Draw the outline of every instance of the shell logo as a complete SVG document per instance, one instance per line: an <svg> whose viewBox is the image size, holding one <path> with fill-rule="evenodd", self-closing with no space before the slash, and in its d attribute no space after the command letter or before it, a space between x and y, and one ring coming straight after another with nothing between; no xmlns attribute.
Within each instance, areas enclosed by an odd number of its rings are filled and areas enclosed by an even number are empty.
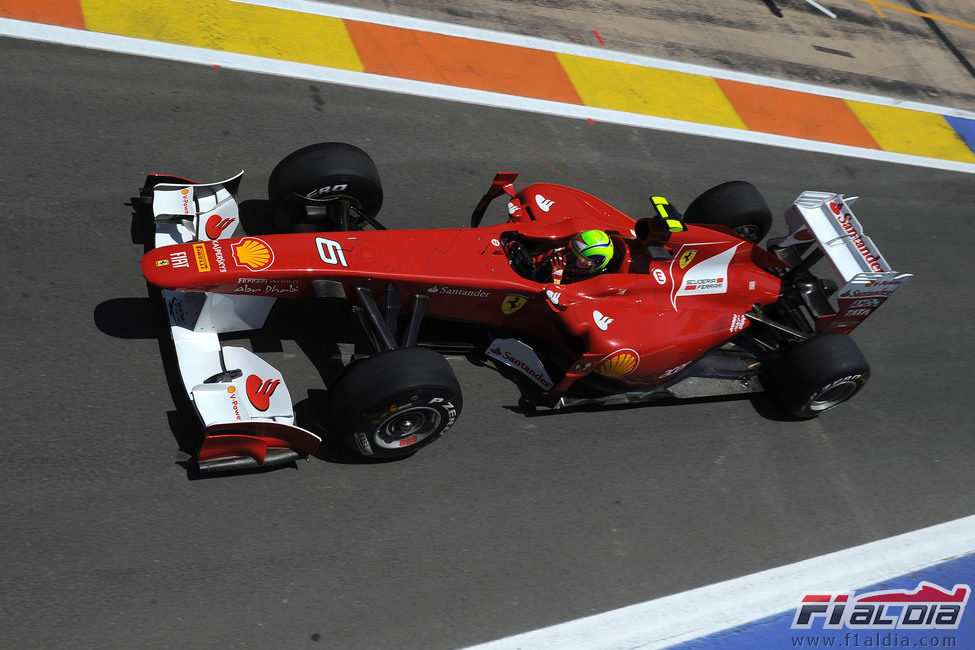
<svg viewBox="0 0 975 650"><path fill-rule="evenodd" d="M639 363L639 356L632 348L615 352L603 360L596 368L596 372L604 376L611 378L618 378L626 375L634 371Z"/></svg>
<svg viewBox="0 0 975 650"><path fill-rule="evenodd" d="M262 240L255 238L244 238L239 242L232 245L234 259L238 266L244 266L255 271L269 267L273 262L273 253L270 247Z"/></svg>

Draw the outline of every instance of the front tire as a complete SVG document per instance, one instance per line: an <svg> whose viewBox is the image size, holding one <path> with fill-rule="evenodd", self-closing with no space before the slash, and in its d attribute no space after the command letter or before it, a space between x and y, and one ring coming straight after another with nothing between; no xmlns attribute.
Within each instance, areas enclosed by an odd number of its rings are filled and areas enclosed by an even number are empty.
<svg viewBox="0 0 975 650"><path fill-rule="evenodd" d="M331 391L331 408L332 420L338 432L352 449L362 455L374 458L394 458L407 456L438 439L454 424L462 409L462 395L455 374L443 356L431 350L412 347L383 352L353 363L338 380Z"/></svg>
<svg viewBox="0 0 975 650"><path fill-rule="evenodd" d="M349 201L353 218L349 228L355 230L365 226L366 218L375 217L383 202L382 186L376 166L368 154L353 145L340 142L328 142L309 145L286 156L271 172L268 184L268 196L277 227L283 231L307 230L308 218L300 203L290 208L288 199L294 195L307 199L318 201L335 199Z"/></svg>
<svg viewBox="0 0 975 650"><path fill-rule="evenodd" d="M814 336L789 348L774 365L769 375L770 389L777 397L782 407L793 416L803 419L810 419L848 400L860 391L870 376L869 365L854 341L844 333L829 333Z"/></svg>
<svg viewBox="0 0 975 650"><path fill-rule="evenodd" d="M772 221L771 211L763 197L753 185L744 181L730 181L709 189L694 200L685 211L685 219L688 223L704 225L720 225L732 229L741 237L752 243L758 243L766 237L771 227Z"/></svg>

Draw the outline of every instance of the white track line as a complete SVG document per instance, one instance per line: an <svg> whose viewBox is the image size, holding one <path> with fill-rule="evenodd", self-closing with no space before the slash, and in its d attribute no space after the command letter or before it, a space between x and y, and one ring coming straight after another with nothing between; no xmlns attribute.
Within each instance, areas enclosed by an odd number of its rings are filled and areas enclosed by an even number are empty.
<svg viewBox="0 0 975 650"><path fill-rule="evenodd" d="M794 609L803 591L847 591L874 584L975 552L975 515L788 565L639 604L475 646L479 650L493 650L586 648L591 650L663 648Z"/></svg>
<svg viewBox="0 0 975 650"><path fill-rule="evenodd" d="M807 151L966 173L975 173L975 164L888 152L669 119L624 112L410 80L226 52L0 18L0 35L204 65L215 65L244 71L268 74L496 107L645 128Z"/></svg>
<svg viewBox="0 0 975 650"><path fill-rule="evenodd" d="M898 99L799 82L771 78L758 75L616 51L605 48L573 44L552 40L381 12L348 7L309 0L230 0L235 2L402 28L554 52L681 72L808 93L971 119L975 119L975 112L959 109Z"/></svg>

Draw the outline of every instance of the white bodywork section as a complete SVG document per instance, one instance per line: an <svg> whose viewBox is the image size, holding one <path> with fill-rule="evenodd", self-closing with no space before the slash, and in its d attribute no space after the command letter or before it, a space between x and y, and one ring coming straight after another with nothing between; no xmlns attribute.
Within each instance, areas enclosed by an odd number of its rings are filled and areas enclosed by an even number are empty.
<svg viewBox="0 0 975 650"><path fill-rule="evenodd" d="M153 217L156 225L155 248L193 241L233 237L239 223L239 211L235 196L243 171L224 181L207 184L188 184L161 183L153 187L152 202ZM219 237L207 237L206 226L211 217L218 217L221 221L229 218L235 221L221 229Z"/></svg>
<svg viewBox="0 0 975 650"><path fill-rule="evenodd" d="M487 349L486 355L520 372L546 391L553 389L554 383L533 348L518 340L510 339L494 339Z"/></svg>
<svg viewBox="0 0 975 650"><path fill-rule="evenodd" d="M850 209L856 198L825 192L805 191L784 214L790 231L788 236L767 241L770 246L784 247L814 241L821 247L832 266L842 279L843 283L837 293L838 313L824 318L819 331L840 331L849 332L913 276L893 270L871 239L864 234L863 228Z"/></svg>
<svg viewBox="0 0 975 650"><path fill-rule="evenodd" d="M243 422L263 421L286 425L320 441L318 436L294 426L294 413L290 394L280 373L272 366L249 350L237 347L222 347L219 333L260 329L276 299L271 297L162 290L168 314L182 382L205 428ZM239 217L236 193L243 171L228 180L209 184L188 184L161 183L152 188L152 201L156 247L233 237L237 230Z"/></svg>

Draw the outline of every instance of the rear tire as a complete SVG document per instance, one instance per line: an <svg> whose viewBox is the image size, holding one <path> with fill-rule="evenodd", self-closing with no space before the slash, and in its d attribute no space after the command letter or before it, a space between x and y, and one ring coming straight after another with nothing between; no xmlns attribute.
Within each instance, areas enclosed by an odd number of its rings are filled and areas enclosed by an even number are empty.
<svg viewBox="0 0 975 650"><path fill-rule="evenodd" d="M454 423L462 408L461 391L455 375L445 358L432 350L410 347L380 353L353 363L338 380L331 391L331 411L333 424L350 448L362 455L374 458L392 458L408 456L442 436Z"/></svg>
<svg viewBox="0 0 975 650"><path fill-rule="evenodd" d="M364 151L350 144L338 142L328 142L309 145L290 154L275 166L269 177L268 192L272 212L279 229L290 232L303 229L297 224L307 224L307 218L303 210L288 210L286 205L282 205L292 193L310 199L338 199L351 201L353 218L350 228L354 230L365 226L365 217L373 218L379 211L383 198L382 185L374 162Z"/></svg>
<svg viewBox="0 0 975 650"><path fill-rule="evenodd" d="M755 186L743 181L730 181L709 189L694 200L685 211L685 222L702 225L720 225L732 229L742 238L753 243L758 243L766 237L772 225L772 215L766 202Z"/></svg>
<svg viewBox="0 0 975 650"><path fill-rule="evenodd" d="M769 374L770 389L777 397L782 407L793 416L803 419L810 419L850 399L863 387L870 375L869 365L854 341L844 333L829 333L814 336L789 348L775 364Z"/></svg>

